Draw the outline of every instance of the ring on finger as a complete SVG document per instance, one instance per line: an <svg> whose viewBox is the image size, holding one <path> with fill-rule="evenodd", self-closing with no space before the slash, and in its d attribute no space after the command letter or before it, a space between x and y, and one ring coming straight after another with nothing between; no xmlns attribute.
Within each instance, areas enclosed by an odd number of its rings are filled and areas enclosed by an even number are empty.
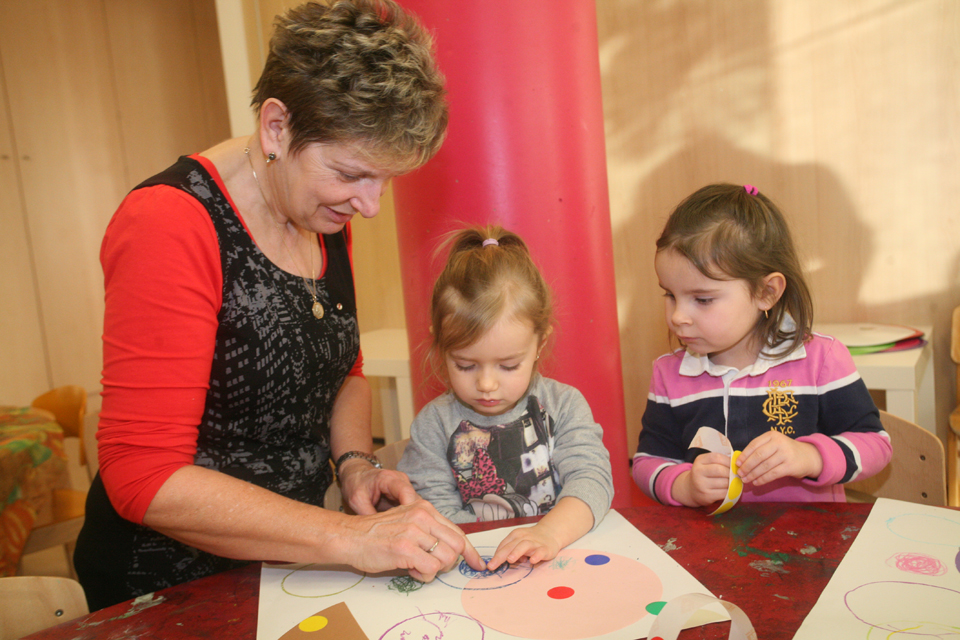
<svg viewBox="0 0 960 640"><path fill-rule="evenodd" d="M439 539L437 539L431 547L427 550L426 551L427 553L431 553L436 549L439 544Z"/></svg>

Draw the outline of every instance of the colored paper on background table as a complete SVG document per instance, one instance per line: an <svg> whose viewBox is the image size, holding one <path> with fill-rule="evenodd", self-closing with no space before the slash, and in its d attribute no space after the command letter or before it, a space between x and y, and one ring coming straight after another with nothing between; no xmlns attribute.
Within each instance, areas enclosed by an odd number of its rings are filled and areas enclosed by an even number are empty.
<svg viewBox="0 0 960 640"><path fill-rule="evenodd" d="M859 534L793 640L820 640L824 638L888 638L933 639L960 638L960 511L887 499L878 499Z"/></svg>
<svg viewBox="0 0 960 640"><path fill-rule="evenodd" d="M262 565L256 640L278 640L306 620L338 603L343 603L369 640L392 640L427 637L440 640L508 640L512 638L586 640L632 640L645 637L658 611L667 601L687 593L713 595L671 557L614 510L609 512L599 527L559 553L556 559L533 567L526 563L479 574L464 563L424 585L400 573L369 575L342 566L290 565ZM491 558L498 544L514 526L467 536L485 559ZM685 624L687 628L730 619L722 605L704 609ZM320 634L297 635L321 640Z"/></svg>
<svg viewBox="0 0 960 640"><path fill-rule="evenodd" d="M889 344L922 337L923 333L915 328L906 326L868 323L860 323L856 324L819 324L814 327L814 331L834 337L849 348L858 347L866 347Z"/></svg>
<svg viewBox="0 0 960 640"><path fill-rule="evenodd" d="M743 483L737 474L737 458L741 452L734 450L728 438L717 430L710 427L703 426L697 431L689 447L720 453L730 458L730 464L728 485L723 502L709 515L716 515L724 513L736 505L742 495Z"/></svg>
<svg viewBox="0 0 960 640"><path fill-rule="evenodd" d="M897 342L882 345L859 347L848 347L848 351L855 356L876 353L883 353L907 350L921 348L927 344L927 341L922 338L913 338Z"/></svg>

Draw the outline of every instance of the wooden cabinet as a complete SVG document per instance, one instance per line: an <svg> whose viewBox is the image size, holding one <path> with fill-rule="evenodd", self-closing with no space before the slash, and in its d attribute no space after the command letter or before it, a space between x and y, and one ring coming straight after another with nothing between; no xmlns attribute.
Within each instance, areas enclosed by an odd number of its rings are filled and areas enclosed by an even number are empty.
<svg viewBox="0 0 960 640"><path fill-rule="evenodd" d="M0 322L0 403L23 403L52 385L79 384L94 392L100 385L103 296L99 249L104 229L124 194L141 180L171 164L180 155L199 151L230 135L215 13L214 0L0 0L0 216L0 297L4 302Z"/></svg>
<svg viewBox="0 0 960 640"><path fill-rule="evenodd" d="M103 283L99 260L100 241L108 221L125 193L140 181L172 163L178 156L201 150L229 136L229 131L214 0L33 0L29 2L0 0L0 59L3 94L0 98L0 258L2 313L0 317L0 403L24 402L52 385L80 384L95 392L100 386Z"/></svg>

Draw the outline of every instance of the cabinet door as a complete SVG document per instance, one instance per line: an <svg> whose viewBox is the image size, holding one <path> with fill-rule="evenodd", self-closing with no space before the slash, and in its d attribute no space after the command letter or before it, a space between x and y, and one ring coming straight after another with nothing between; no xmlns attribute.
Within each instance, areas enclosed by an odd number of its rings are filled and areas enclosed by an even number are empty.
<svg viewBox="0 0 960 640"><path fill-rule="evenodd" d="M21 351L36 351L39 359L45 352L49 370L42 385L19 399L28 399L48 386L79 383L94 392L100 386L103 288L99 256L100 242L111 215L129 188L174 162L179 155L198 152L227 137L229 127L213 0L35 0L19 2L0 1L0 52L12 140L6 145L15 150L15 172L0 166L6 208L9 180L19 181L21 229L18 233L28 255L4 255L3 264L15 266L16 290L5 282L3 293L21 301L25 292L35 291L35 314L3 321L10 330L0 335L0 353L22 360ZM35 349L38 332L44 346ZM6 220L17 215L3 212L6 232ZM35 375L27 388L38 384Z"/></svg>
<svg viewBox="0 0 960 640"><path fill-rule="evenodd" d="M6 100L0 99L0 302L0 391L0 404L15 404L34 397L34 391L48 386L46 351L41 332L39 302L34 284L32 259L19 180L18 155L10 133L11 129ZM3 82L0 76L0 98L2 98Z"/></svg>
<svg viewBox="0 0 960 640"><path fill-rule="evenodd" d="M117 103L102 2L90 0L32 0L31 2L0 2L0 46L14 141L18 154L23 204L34 265L35 286L39 296L40 324L50 364L50 385L80 384L92 390L98 388L101 356L100 337L102 329L102 277L98 262L99 242L110 215L123 193L125 184L121 155L120 120ZM13 336L3 336L4 341L17 339Z"/></svg>

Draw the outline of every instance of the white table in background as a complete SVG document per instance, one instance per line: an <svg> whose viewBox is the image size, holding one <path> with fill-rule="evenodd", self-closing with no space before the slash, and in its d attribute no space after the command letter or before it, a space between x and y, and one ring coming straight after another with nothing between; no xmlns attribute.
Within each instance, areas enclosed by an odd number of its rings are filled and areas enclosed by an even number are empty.
<svg viewBox="0 0 960 640"><path fill-rule="evenodd" d="M934 395L934 372L932 352L932 327L924 325L915 328L923 332L927 344L920 348L898 351L857 355L853 357L858 370L868 389L885 391L886 410L890 413L915 423L936 434L935 400Z"/></svg>
<svg viewBox="0 0 960 640"><path fill-rule="evenodd" d="M381 377L387 379L388 384L381 385L380 394L384 428L384 439L387 444L409 437L411 424L414 417L413 397L409 359L409 351L406 331L402 329L381 329L360 334L364 374L369 377Z"/></svg>

